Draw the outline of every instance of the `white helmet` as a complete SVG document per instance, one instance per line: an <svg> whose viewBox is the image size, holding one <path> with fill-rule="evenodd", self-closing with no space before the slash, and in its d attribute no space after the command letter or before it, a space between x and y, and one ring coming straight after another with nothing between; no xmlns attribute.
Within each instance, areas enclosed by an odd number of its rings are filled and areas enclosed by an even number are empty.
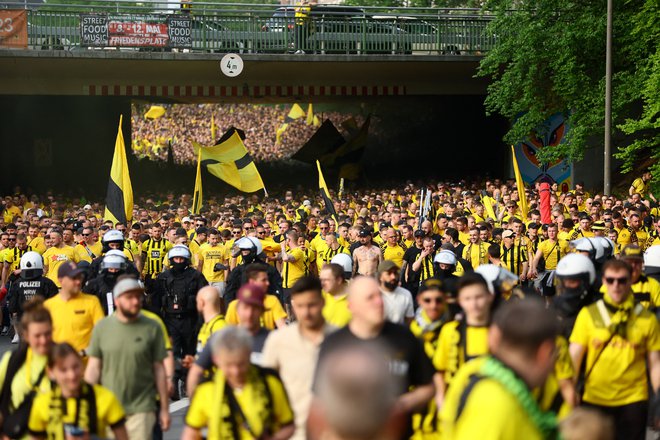
<svg viewBox="0 0 660 440"><path fill-rule="evenodd" d="M110 229L112 230L109 230L104 234L102 238L102 242L105 243L121 241L123 242L125 239L122 233L119 231L115 229Z"/></svg>
<svg viewBox="0 0 660 440"><path fill-rule="evenodd" d="M564 277L569 278L577 278L588 275L588 281L590 286L596 281L596 273L594 265L589 258L581 254L572 253L565 256L558 262L555 274L560 279Z"/></svg>
<svg viewBox="0 0 660 440"><path fill-rule="evenodd" d="M352 258L348 255L344 253L338 253L331 259L330 263L340 265L343 269L346 274L352 274L353 262ZM347 277L350 278L350 276Z"/></svg>
<svg viewBox="0 0 660 440"><path fill-rule="evenodd" d="M479 265L475 270L475 272L481 275L486 281L489 287L491 294L495 295L497 290L501 291L510 291L518 281L518 277L508 270L499 266L491 264Z"/></svg>
<svg viewBox="0 0 660 440"><path fill-rule="evenodd" d="M167 256L168 260L171 260L176 257L181 257L185 259L190 260L191 258L191 253L188 247L184 245L176 245L168 252Z"/></svg>
<svg viewBox="0 0 660 440"><path fill-rule="evenodd" d="M457 261L456 256L453 251L447 250L441 250L434 258L434 263L444 264L451 265L456 265Z"/></svg>
<svg viewBox="0 0 660 440"><path fill-rule="evenodd" d="M28 251L22 256L20 260L19 267L21 270L21 277L25 279L32 279L37 278L43 274L43 260L42 256L38 253L33 251Z"/></svg>
<svg viewBox="0 0 660 440"><path fill-rule="evenodd" d="M660 273L660 245L654 245L647 249L644 255L644 267L645 273L649 274L653 274Z"/></svg>
<svg viewBox="0 0 660 440"><path fill-rule="evenodd" d="M261 254L263 251L263 247L260 241L255 237L243 237L235 242L234 247L236 247L240 250L254 250L257 255Z"/></svg>
<svg viewBox="0 0 660 440"><path fill-rule="evenodd" d="M592 260L596 260L598 258L599 250L600 248L601 257L604 252L602 248L597 241L588 237L584 237L570 242L571 247L577 252L587 252L589 256Z"/></svg>
<svg viewBox="0 0 660 440"><path fill-rule="evenodd" d="M119 250L113 249L104 254L104 256L118 256L124 258L126 257L123 251Z"/></svg>
<svg viewBox="0 0 660 440"><path fill-rule="evenodd" d="M102 270L111 269L115 269L124 270L126 267L126 259L123 254L121 256L115 254L111 255L105 255L102 261L100 268Z"/></svg>

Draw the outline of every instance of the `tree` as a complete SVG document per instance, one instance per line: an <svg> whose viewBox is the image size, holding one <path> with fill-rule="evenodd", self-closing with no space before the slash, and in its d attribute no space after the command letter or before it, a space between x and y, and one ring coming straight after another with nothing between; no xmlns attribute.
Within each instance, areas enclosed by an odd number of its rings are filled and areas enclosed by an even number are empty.
<svg viewBox="0 0 660 440"><path fill-rule="evenodd" d="M540 157L543 161L565 157L579 160L590 143L602 145L604 126L604 108L606 13L606 0L490 0L485 7L494 12L495 18L489 29L497 38L496 46L481 62L478 74L492 79L486 100L487 112L499 112L513 122L504 139L514 144L534 130L544 133L544 121L557 112L564 113L571 129L564 144L541 152ZM658 67L658 20L660 16L657 0L614 0L613 86L612 115L615 128L614 139L629 170L640 151L650 148L655 156L660 155L658 144ZM644 113L639 114L640 98L645 99ZM652 132L639 138L644 130Z"/></svg>

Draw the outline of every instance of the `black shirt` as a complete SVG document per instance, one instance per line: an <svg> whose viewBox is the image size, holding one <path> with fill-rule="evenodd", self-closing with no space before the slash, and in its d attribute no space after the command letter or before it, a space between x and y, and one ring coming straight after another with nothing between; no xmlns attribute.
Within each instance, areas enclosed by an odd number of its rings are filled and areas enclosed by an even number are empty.
<svg viewBox="0 0 660 440"><path fill-rule="evenodd" d="M378 347L385 347L390 365L390 371L392 375L392 379L398 382L399 394L405 394L411 386L419 386L431 384L433 380L434 368L425 353L421 341L412 334L409 329L401 325L386 321L379 335L371 339L361 339L355 336L347 326L327 336L321 345L317 366L321 364L326 356L336 350L341 350L347 347L374 345ZM316 390L316 378L314 387Z"/></svg>

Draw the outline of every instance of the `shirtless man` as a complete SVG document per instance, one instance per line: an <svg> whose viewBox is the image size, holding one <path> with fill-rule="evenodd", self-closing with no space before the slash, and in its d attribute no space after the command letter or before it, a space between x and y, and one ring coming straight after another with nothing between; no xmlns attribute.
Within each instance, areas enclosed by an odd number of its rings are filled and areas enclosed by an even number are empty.
<svg viewBox="0 0 660 440"><path fill-rule="evenodd" d="M368 276L375 276L379 264L382 260L382 257L380 249L372 244L372 233L369 229L364 229L359 232L358 237L361 244L353 253L353 275L357 274Z"/></svg>

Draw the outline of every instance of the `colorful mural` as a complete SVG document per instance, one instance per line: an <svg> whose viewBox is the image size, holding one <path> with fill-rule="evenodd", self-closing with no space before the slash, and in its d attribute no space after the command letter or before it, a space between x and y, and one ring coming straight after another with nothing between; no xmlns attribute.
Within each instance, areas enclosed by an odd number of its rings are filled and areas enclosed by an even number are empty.
<svg viewBox="0 0 660 440"><path fill-rule="evenodd" d="M537 152L543 148L557 146L563 141L569 129L568 125L563 114L557 113L548 119L547 124L549 129L545 135L541 135L533 134L522 142L515 145L514 148L520 169L521 175L526 183L531 184L538 182L558 183L561 188L565 184L569 189L571 186L572 163L567 160L557 160L551 163L540 163L537 157Z"/></svg>

